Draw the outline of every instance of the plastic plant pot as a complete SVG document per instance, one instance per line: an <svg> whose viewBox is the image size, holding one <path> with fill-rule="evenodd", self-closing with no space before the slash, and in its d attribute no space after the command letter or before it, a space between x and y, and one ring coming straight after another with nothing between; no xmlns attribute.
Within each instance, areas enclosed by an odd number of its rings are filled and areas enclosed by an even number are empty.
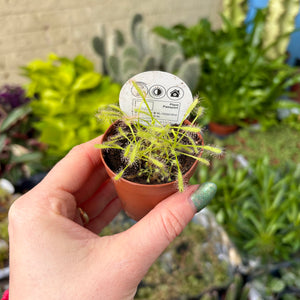
<svg viewBox="0 0 300 300"><path fill-rule="evenodd" d="M104 157L102 150L100 150L101 159L109 176L112 179L119 198L121 200L122 206L126 214L131 218L137 221L143 217L159 203L167 197L174 193L178 191L177 181L173 181L168 183L156 184L141 184L130 181L123 178L116 180L114 178L116 175L109 167L106 163ZM197 168L198 162L196 159L191 168L187 172L183 174L183 180L186 185ZM102 141L105 141L109 135L115 123L114 123L106 131L103 136ZM198 136L201 141L201 144L204 145L202 136L198 132ZM188 120L184 120L184 124L191 124ZM200 151L199 156L201 156L203 151Z"/></svg>

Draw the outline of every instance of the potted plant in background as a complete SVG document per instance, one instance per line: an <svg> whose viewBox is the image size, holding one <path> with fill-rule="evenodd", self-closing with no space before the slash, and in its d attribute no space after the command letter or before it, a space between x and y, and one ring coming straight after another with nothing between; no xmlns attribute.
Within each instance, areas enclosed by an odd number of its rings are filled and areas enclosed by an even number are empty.
<svg viewBox="0 0 300 300"><path fill-rule="evenodd" d="M204 150L218 154L222 153L220 149L203 144L203 139L200 133L202 129L194 125L204 110L198 105L200 101L196 98L187 111L182 121L178 124L163 124L154 116L146 100L144 93L133 80L133 86L142 98L141 105L137 111L137 117L128 116L117 106L110 106L99 111L98 117L105 120L109 120L113 123L104 134L102 143L96 146L101 150L101 157L108 174L113 178L116 189L125 211L129 216L136 220L140 219L162 200L178 190L182 191L195 170L198 162L208 165L209 161L201 156ZM196 116L190 122L186 119L193 110Z"/></svg>
<svg viewBox="0 0 300 300"><path fill-rule="evenodd" d="M269 52L288 35L278 36L274 43L265 45L264 41L266 34L265 29L268 18L268 10L258 10L254 19L247 23L243 22L239 25L234 24L234 20L223 17L223 27L216 30L212 29L208 20L202 20L194 26L188 28L183 25L177 25L170 29L162 27L155 27L155 32L168 39L177 41L181 46L187 58L198 55L202 63L202 72L198 84L199 97L203 97L203 105L209 109L204 123L211 123L210 129L215 124L230 126L231 129L236 129L240 126L245 127L254 121L258 121L264 129L277 123L277 109L285 107L290 108L290 101L282 101L283 97L289 97L288 88L300 80L296 69L286 64L286 53L281 53L270 57Z"/></svg>
<svg viewBox="0 0 300 300"><path fill-rule="evenodd" d="M294 84L291 88L291 92L293 93L293 100L294 100L300 103L300 78L299 81ZM299 74L300 72L300 58L299 58L297 60L296 58L295 66L297 67Z"/></svg>

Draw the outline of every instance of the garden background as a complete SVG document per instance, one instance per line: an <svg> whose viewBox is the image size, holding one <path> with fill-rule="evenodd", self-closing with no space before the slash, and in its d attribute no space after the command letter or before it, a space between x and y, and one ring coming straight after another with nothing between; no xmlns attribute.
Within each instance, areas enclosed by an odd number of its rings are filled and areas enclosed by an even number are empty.
<svg viewBox="0 0 300 300"><path fill-rule="evenodd" d="M212 157L210 167L199 167L191 180L194 184L210 181L217 183L218 193L209 208L196 215L193 221L152 267L138 289L136 299L300 299L300 68L300 31L299 0L240 1L228 0L147 1L65 1L51 0L42 2L28 1L0 0L0 247L0 289L7 287L9 281L7 215L10 204L21 194L39 182L56 161L65 155L73 146L103 133L108 124L98 122L95 116L99 106L117 102L121 85L133 75L146 70L161 70L176 74L188 84L195 95L200 96L205 113L199 124L203 129L205 142L225 149L221 157ZM123 230L132 225L132 221L121 213L103 234L109 234ZM233 130L230 134L215 131L215 126Z"/></svg>

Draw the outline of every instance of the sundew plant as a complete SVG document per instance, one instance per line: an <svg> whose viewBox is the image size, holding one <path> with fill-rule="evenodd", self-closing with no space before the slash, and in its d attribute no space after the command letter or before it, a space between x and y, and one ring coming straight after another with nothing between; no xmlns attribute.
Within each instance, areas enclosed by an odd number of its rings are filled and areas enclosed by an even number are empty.
<svg viewBox="0 0 300 300"><path fill-rule="evenodd" d="M199 104L199 98L195 99L188 109L182 121L178 124L164 124L154 117L147 103L144 93L134 81L134 86L143 99L142 103L144 108L140 106L135 117L128 116L116 105L109 105L104 108L99 110L97 117L102 121L116 122L116 130L104 140L102 144L95 145L97 148L102 149L107 153L112 149L117 150L120 156L119 161L122 162L120 169L116 173L115 180L122 178L133 181L137 180L147 184L154 184L165 183L177 180L179 192L184 190L184 182L183 175L191 166L195 160L208 166L210 161L199 156L205 151L216 154L221 154L222 150L208 145L203 145L203 140L200 138L201 128L195 125L196 121L203 113L203 109ZM188 126L184 121L193 111L193 118ZM189 167L185 169L183 161L190 161ZM135 170L130 173L129 170Z"/></svg>

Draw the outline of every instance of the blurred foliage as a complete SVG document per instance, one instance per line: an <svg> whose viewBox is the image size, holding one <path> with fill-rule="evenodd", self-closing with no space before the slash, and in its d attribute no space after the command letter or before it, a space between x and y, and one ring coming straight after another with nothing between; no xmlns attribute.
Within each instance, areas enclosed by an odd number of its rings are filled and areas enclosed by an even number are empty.
<svg viewBox="0 0 300 300"><path fill-rule="evenodd" d="M41 144L35 139L35 132L32 127L32 120L31 109L28 104L29 100L25 95L25 91L20 86L9 86L5 85L0 90L0 173L0 178L5 177L14 183L22 177L30 176L32 173L42 169L41 160L42 156L41 151Z"/></svg>
<svg viewBox="0 0 300 300"><path fill-rule="evenodd" d="M274 266L271 268L269 273L264 273L259 276L254 280L254 287L264 295L265 299L273 299L292 300L296 300L300 298L300 264L299 259L292 259L288 262L284 262Z"/></svg>
<svg viewBox="0 0 300 300"><path fill-rule="evenodd" d="M241 26L243 22L244 22L248 12L248 0L224 0L222 1L223 7L223 14L226 18L231 20L232 24L237 27Z"/></svg>
<svg viewBox="0 0 300 300"><path fill-rule="evenodd" d="M220 146L225 148L227 153L232 153L236 155L242 155L249 161L253 163L267 155L270 159L270 164L283 166L289 162L300 163L300 130L292 128L284 123L282 123L265 131L261 131L245 129L242 129L233 135L229 136L225 139L221 140L217 140L211 136L207 138L207 142L216 143Z"/></svg>
<svg viewBox="0 0 300 300"><path fill-rule="evenodd" d="M215 227L205 228L195 222L190 222L180 235L169 245L152 266L138 287L138 290L135 299L158 299L162 300L179 299L200 299L200 297L206 297L202 299L218 299L209 297L216 295L224 296L227 292L227 288L234 286L234 293L238 293L239 297L241 291L247 295L247 291L242 282L238 282L237 278L230 269L228 261L218 258L215 242ZM101 236L117 234L126 230L136 223L128 217L122 212L101 232ZM240 297L231 299L239 300L248 299ZM221 237L218 241L222 244Z"/></svg>
<svg viewBox="0 0 300 300"><path fill-rule="evenodd" d="M215 254L213 249L208 247L203 247L203 243L207 246L209 232L205 232L205 228L194 223L190 223L184 230L165 251L158 261L152 266L147 274L144 278L135 298L140 299L188 299L200 294L204 291L213 288L227 286L231 280L225 262L222 264ZM170 258L168 265L166 257Z"/></svg>
<svg viewBox="0 0 300 300"><path fill-rule="evenodd" d="M8 232L8 217L7 217L10 206L14 200L15 197L14 197L6 191L0 187L0 268L2 268L6 265L8 264L8 257L9 253L8 248L9 237Z"/></svg>
<svg viewBox="0 0 300 300"><path fill-rule="evenodd" d="M101 36L95 36L93 39L93 47L95 51L101 58L101 68L103 73L108 75L115 81L124 84L128 79L137 74L145 71L158 70L164 71L175 74L183 80L193 92L196 87L200 76L200 61L198 57L193 57L185 60L181 47L174 41L169 41L159 37L151 31L148 27L143 24L143 18L141 14L137 14L132 17L130 26L129 37L120 30L115 30L108 35L103 25Z"/></svg>
<svg viewBox="0 0 300 300"><path fill-rule="evenodd" d="M275 59L282 55L285 55L288 44L290 40L290 35L295 29L295 19L299 11L299 0L267 0L267 15L263 32L263 47L268 49L267 56L272 59ZM223 0L223 13L226 18L231 20L232 24L238 27L242 25L249 16L248 13L249 5L247 0Z"/></svg>
<svg viewBox="0 0 300 300"><path fill-rule="evenodd" d="M277 167L270 165L270 161L266 157L250 164L249 168L242 168L228 155L222 160L218 161L216 160L211 170L201 168L193 178L193 183L209 181L216 183L218 190L215 199L209 207L214 211L218 222L223 225L229 235L238 247L245 257L252 258L256 257L265 262L282 260L287 259L292 255L300 250L300 242L299 238L300 230L300 216L299 212L300 208L300 164L295 165L290 163L283 167Z"/></svg>
<svg viewBox="0 0 300 300"><path fill-rule="evenodd" d="M298 109L293 110L292 108L288 116L283 119L282 118L282 123L285 124L290 127L299 132L300 132L300 110Z"/></svg>
<svg viewBox="0 0 300 300"><path fill-rule="evenodd" d="M5 114L22 105L28 102L29 100L26 96L23 88L19 86L15 85L5 85L0 88L0 115L2 118L3 114Z"/></svg>
<svg viewBox="0 0 300 300"><path fill-rule="evenodd" d="M23 73L30 81L26 87L27 95L31 100L30 104L33 114L39 119L34 123L34 127L40 132L40 141L47 145L46 153L47 159L52 164L67 153L73 146L89 140L101 134L105 129L108 124L99 124L94 116L100 105L117 102L120 89L119 85L111 82L110 78L102 75L95 72L92 62L80 55L76 56L73 60L51 54L47 61L35 60L29 63L26 67L22 67Z"/></svg>
<svg viewBox="0 0 300 300"><path fill-rule="evenodd" d="M278 99L289 95L286 90L295 83L300 81L300 77L296 69L285 63L286 55L279 56L275 59L269 59L266 54L269 48L276 45L270 45L265 49L263 44L264 34L264 29L268 10L259 10L250 24L243 23L238 27L229 19L223 17L223 28L214 30L208 20L202 19L195 25L190 27L180 24L171 28L159 27L154 28L155 32L166 39L174 40L181 45L186 58L198 56L202 63L202 71L198 86L199 95L203 98L203 105L207 107L207 113L205 123L211 121L222 124L237 124L244 127L249 126L249 121L258 120L264 129L277 123L277 108L289 108L295 104ZM249 25L253 26L251 31L247 30Z"/></svg>
<svg viewBox="0 0 300 300"><path fill-rule="evenodd" d="M290 35L295 29L295 18L299 12L299 8L300 0L269 0L267 9L268 11L266 22L266 25L264 29L264 36L263 41L264 47L268 48L267 56L272 59L274 59L281 55L284 55L286 52L288 44L290 40Z"/></svg>

